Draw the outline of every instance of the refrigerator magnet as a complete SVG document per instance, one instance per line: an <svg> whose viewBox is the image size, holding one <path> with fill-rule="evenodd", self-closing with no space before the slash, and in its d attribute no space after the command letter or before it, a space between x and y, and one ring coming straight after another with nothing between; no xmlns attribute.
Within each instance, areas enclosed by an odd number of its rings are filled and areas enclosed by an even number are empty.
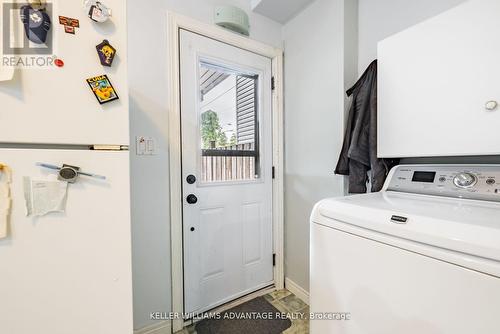
<svg viewBox="0 0 500 334"><path fill-rule="evenodd" d="M64 67L64 61L62 59L58 58L57 57L54 61L54 65L57 67L61 68Z"/></svg>
<svg viewBox="0 0 500 334"><path fill-rule="evenodd" d="M86 80L99 103L102 104L110 102L119 99L119 98L115 90L107 76L108 75L101 75L99 76L93 77Z"/></svg>
<svg viewBox="0 0 500 334"><path fill-rule="evenodd" d="M78 28L80 27L79 20L77 19L61 16L59 16L59 23L64 26L65 33L71 34L75 34L76 30L76 28Z"/></svg>
<svg viewBox="0 0 500 334"><path fill-rule="evenodd" d="M111 45L108 40L103 40L103 42L96 46L96 48L100 61L103 66L106 66L111 67L116 54L116 49L112 46Z"/></svg>
<svg viewBox="0 0 500 334"><path fill-rule="evenodd" d="M112 14L111 13L111 9L106 6L106 5L99 1L93 0L84 0L84 7L88 14L88 17L95 22L102 23L107 21Z"/></svg>
<svg viewBox="0 0 500 334"><path fill-rule="evenodd" d="M30 6L37 10L45 10L46 8L46 0L29 0L27 1Z"/></svg>
<svg viewBox="0 0 500 334"><path fill-rule="evenodd" d="M20 8L20 17L23 24L25 30L26 36L30 41L36 44L45 44L47 39L48 33L51 28L52 23L49 15L46 11L41 9L39 10L32 7L28 5L25 5Z"/></svg>

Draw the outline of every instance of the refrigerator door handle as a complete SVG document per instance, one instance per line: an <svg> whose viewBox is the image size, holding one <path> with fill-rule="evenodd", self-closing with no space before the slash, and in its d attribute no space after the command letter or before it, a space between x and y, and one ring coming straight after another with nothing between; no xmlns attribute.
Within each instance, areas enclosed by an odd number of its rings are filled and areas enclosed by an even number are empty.
<svg viewBox="0 0 500 334"><path fill-rule="evenodd" d="M42 167L55 170L60 170L60 167L54 165L43 163L36 163L36 165Z"/></svg>
<svg viewBox="0 0 500 334"><path fill-rule="evenodd" d="M74 183L77 179L79 175L83 175L103 180L106 180L106 177L101 175L80 171L80 167L78 167L65 164L61 167L49 164L39 162L35 164L41 167L59 171L58 172L58 176L59 180L66 181L70 183Z"/></svg>

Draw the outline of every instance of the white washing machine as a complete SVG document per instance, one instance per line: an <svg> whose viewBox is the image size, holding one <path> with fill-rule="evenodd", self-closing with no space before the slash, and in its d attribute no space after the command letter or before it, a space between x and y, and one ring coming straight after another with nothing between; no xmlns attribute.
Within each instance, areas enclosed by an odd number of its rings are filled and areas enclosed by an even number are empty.
<svg viewBox="0 0 500 334"><path fill-rule="evenodd" d="M420 165L416 166L398 166L391 171L382 192L323 200L316 205L311 216L311 261L310 284L311 334L500 334L500 165L478 166Z"/></svg>

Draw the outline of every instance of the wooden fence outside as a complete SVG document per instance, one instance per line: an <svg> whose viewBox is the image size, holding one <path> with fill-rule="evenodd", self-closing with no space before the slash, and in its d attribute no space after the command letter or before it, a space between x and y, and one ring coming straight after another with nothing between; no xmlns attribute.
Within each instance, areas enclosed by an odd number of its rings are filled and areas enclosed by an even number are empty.
<svg viewBox="0 0 500 334"><path fill-rule="evenodd" d="M201 171L201 182L232 181L251 180L255 179L255 157L251 156L202 156ZM237 150L254 151L254 143L248 143L219 148L217 149L223 151L228 150Z"/></svg>

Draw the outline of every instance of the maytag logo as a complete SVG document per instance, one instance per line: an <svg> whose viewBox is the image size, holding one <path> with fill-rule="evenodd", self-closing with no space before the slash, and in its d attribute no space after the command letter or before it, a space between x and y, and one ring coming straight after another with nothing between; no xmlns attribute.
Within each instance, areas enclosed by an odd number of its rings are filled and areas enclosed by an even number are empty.
<svg viewBox="0 0 500 334"><path fill-rule="evenodd" d="M4 1L1 8L2 12L1 16L2 20L2 43L1 65L5 67L28 69L53 68L55 58L54 51L54 22L52 22L54 15L54 8L53 3L44 1L42 6L33 5L28 2Z"/></svg>
<svg viewBox="0 0 500 334"><path fill-rule="evenodd" d="M395 215L394 214L391 218L391 222L398 224L406 224L408 222L408 218L406 217Z"/></svg>

